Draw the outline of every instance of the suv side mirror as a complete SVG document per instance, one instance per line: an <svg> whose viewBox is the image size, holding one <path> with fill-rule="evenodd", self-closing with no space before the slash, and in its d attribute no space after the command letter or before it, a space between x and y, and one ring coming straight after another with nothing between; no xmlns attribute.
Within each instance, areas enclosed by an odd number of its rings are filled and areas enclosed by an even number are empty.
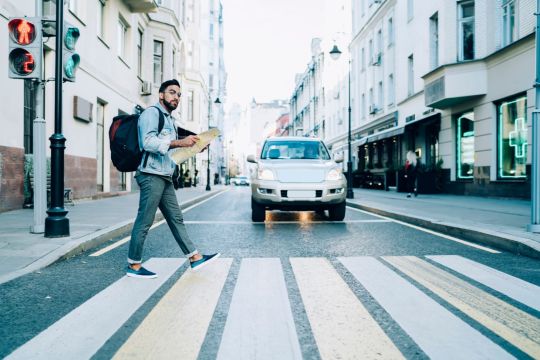
<svg viewBox="0 0 540 360"><path fill-rule="evenodd" d="M253 163L257 163L256 159L255 159L254 155L248 155L247 158L247 162Z"/></svg>
<svg viewBox="0 0 540 360"><path fill-rule="evenodd" d="M343 156L344 155L336 155L335 157L334 155L334 160L336 163L340 163L344 161Z"/></svg>

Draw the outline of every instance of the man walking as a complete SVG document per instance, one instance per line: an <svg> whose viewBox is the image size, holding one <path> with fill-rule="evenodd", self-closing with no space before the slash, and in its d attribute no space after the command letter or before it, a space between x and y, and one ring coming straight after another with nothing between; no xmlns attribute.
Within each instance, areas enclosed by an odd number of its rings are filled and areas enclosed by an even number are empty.
<svg viewBox="0 0 540 360"><path fill-rule="evenodd" d="M148 232L153 222L158 206L167 222L176 241L185 255L189 258L191 269L196 270L218 258L221 254L202 255L197 251L188 234L184 225L182 212L178 204L172 181L175 164L169 155L169 150L180 147L192 147L198 139L195 135L191 135L181 140L176 139L176 128L171 112L177 108L181 94L179 82L175 80L169 80L160 85L159 92L159 102L154 106L148 108L140 115L138 123L139 143L140 148L144 151L141 163L136 173L135 178L140 188L140 198L138 212L133 228L129 247L127 276L145 278L154 278L158 275L141 266L143 248ZM161 115L164 119L163 129L158 134L158 126Z"/></svg>

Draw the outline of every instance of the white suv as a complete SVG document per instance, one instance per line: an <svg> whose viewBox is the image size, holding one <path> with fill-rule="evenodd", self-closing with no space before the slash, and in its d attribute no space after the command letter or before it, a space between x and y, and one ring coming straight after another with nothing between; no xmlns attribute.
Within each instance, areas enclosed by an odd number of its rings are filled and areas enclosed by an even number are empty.
<svg viewBox="0 0 540 360"><path fill-rule="evenodd" d="M343 159L332 160L324 143L319 139L300 137L277 137L267 139L264 144L258 161L253 155L248 156L247 161L258 165L252 176L251 183L252 199L251 197L252 220L257 223L265 220L265 211L274 209L285 210L304 210L321 211L328 210L331 220L340 221L344 219L346 208L346 179L337 163Z"/></svg>

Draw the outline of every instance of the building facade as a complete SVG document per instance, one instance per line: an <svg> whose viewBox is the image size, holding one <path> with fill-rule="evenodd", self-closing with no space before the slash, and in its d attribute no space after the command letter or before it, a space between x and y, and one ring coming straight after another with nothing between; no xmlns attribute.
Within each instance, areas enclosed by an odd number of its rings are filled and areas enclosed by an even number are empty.
<svg viewBox="0 0 540 360"><path fill-rule="evenodd" d="M530 197L530 171L531 115L534 107L535 49L534 39L535 19L535 2L531 0L478 0L421 2L412 0L352 0L352 38L349 45L351 61L352 151L355 162L353 169L360 173L368 171L386 177L387 185L400 187L399 170L403 167L406 151L413 150L420 161L419 190L424 193L441 191L459 194ZM333 135L328 141L333 142L332 151L338 153L346 147L346 135Z"/></svg>
<svg viewBox="0 0 540 360"><path fill-rule="evenodd" d="M108 136L108 130L114 116L138 111L157 102L159 84L174 77L182 84L182 102L175 114L180 127L196 132L206 128L207 113L204 107L208 87L202 64L208 59L201 59L199 27L201 16L198 2L191 0L97 0L93 1L71 0L65 3L65 21L79 28L81 33L76 49L82 59L74 82L63 85L63 133L66 139L65 160L65 188L71 188L74 198L85 198L122 191L130 191L136 187L131 173L119 173L111 163ZM6 104L10 104L0 116L0 125L3 129L0 135L0 211L15 209L31 203L32 134L32 124L36 115L35 106L36 84L29 80L8 79L5 71L2 80L5 85L0 91ZM5 35L0 37L0 47L8 54L7 22L10 17L33 16L36 10L35 1L5 1L0 1L0 27ZM47 81L45 85L45 102L46 138L54 131L54 81ZM54 79L54 37L44 42L44 79ZM43 14L54 18L56 0L42 0ZM194 169L203 162L194 158L183 166ZM8 59L7 55L0 59L0 65L7 69ZM47 157L51 153L47 143Z"/></svg>

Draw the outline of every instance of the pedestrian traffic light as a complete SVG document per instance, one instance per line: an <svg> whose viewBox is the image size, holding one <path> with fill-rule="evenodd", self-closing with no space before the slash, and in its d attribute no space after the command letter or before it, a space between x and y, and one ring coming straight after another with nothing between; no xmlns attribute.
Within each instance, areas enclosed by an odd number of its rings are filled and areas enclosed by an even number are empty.
<svg viewBox="0 0 540 360"><path fill-rule="evenodd" d="M34 17L28 18L10 18L8 23L9 43L9 58L8 62L9 66L8 73L9 78L18 79L41 79L41 67L43 51L42 50L42 31L41 18Z"/></svg>
<svg viewBox="0 0 540 360"><path fill-rule="evenodd" d="M76 44L80 36L80 31L78 28L67 23L64 23L63 36L63 77L64 81L69 81L74 82L76 79L76 72L80 63L80 58L79 54L75 50Z"/></svg>

